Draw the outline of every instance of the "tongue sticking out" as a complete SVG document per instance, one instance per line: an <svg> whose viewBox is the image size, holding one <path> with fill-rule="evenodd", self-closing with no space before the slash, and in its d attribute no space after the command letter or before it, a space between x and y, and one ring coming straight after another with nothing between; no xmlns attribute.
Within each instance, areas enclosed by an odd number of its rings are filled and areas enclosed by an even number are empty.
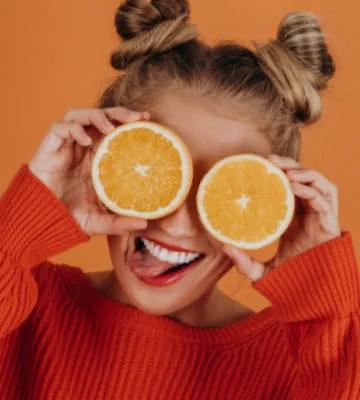
<svg viewBox="0 0 360 400"><path fill-rule="evenodd" d="M154 277L159 275L167 270L173 266L174 264L160 260L151 254L147 251L135 251L131 256L129 260L129 264L132 269L136 272L136 274L142 277Z"/></svg>

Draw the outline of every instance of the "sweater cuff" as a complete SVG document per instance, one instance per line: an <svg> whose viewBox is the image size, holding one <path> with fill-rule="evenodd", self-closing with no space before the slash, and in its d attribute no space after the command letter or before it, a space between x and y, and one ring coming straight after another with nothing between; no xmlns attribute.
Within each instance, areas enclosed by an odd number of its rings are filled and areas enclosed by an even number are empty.
<svg viewBox="0 0 360 400"><path fill-rule="evenodd" d="M0 249L9 255L13 260L26 268L30 268L46 259L72 247L76 244L90 240L90 236L83 231L66 207L47 186L40 181L30 170L27 164L23 164L0 199L0 224L1 228Z"/></svg>
<svg viewBox="0 0 360 400"><path fill-rule="evenodd" d="M349 231L341 231L341 236L336 237L288 259L279 265L272 271L257 281L252 282L252 286L270 300L274 307L278 319L287 322L296 322L317 319L342 318L346 317L359 306L359 273L352 238Z"/></svg>

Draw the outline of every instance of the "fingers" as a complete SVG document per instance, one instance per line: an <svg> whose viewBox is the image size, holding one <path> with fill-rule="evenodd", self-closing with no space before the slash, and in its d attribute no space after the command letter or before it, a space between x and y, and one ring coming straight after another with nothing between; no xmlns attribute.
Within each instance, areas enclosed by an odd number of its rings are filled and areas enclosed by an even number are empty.
<svg viewBox="0 0 360 400"><path fill-rule="evenodd" d="M54 123L49 131L56 136L62 139L71 139L77 143L82 146L87 146L91 144L91 138L87 135L85 130L80 124L68 122L69 123Z"/></svg>
<svg viewBox="0 0 360 400"><path fill-rule="evenodd" d="M223 250L233 261L237 270L247 276L250 280L254 282L260 279L264 276L265 272L265 267L263 264L256 261L236 247L227 244L223 246Z"/></svg>
<svg viewBox="0 0 360 400"><path fill-rule="evenodd" d="M317 190L309 186L296 182L291 182L291 184L294 194L304 199L308 200L308 204L317 212L327 212L331 211L331 205L325 197Z"/></svg>
<svg viewBox="0 0 360 400"><path fill-rule="evenodd" d="M92 142L90 137L86 133L84 129L81 125L74 123L54 122L50 127L49 133L45 137L41 143L39 149L39 151L47 153L53 153L60 149L62 145L70 145L74 142L78 143L81 146L89 146Z"/></svg>
<svg viewBox="0 0 360 400"><path fill-rule="evenodd" d="M307 184L316 189L321 193L330 204L334 210L336 217L338 214L338 191L336 186L317 171L313 170L303 170L292 170L287 172L288 177L295 182Z"/></svg>
<svg viewBox="0 0 360 400"><path fill-rule="evenodd" d="M84 126L89 125L94 125L100 132L105 133L109 132L115 128L113 124L109 121L105 114L103 110L97 109L72 109L66 113L63 119L66 122L75 122Z"/></svg>
<svg viewBox="0 0 360 400"><path fill-rule="evenodd" d="M88 217L84 229L87 234L92 235L115 235L122 234L126 232L145 229L147 225L147 221L142 219L121 216L103 213L91 213Z"/></svg>
<svg viewBox="0 0 360 400"><path fill-rule="evenodd" d="M105 134L116 128L110 120L111 119L125 123L135 121L144 118L149 118L150 116L149 112L142 112L134 111L124 107L118 106L120 107L114 107L102 109L73 109L67 112L64 117L64 122L75 122L82 125L93 125L101 132Z"/></svg>
<svg viewBox="0 0 360 400"><path fill-rule="evenodd" d="M93 133L90 128L87 132L84 127L88 125L92 125L101 133L106 134L116 128L110 120L125 122L130 122L142 119L150 119L150 115L149 111L141 112L134 111L124 107L113 107L102 109L72 109L65 114L63 121L53 123L50 128L49 133L44 139L40 149L50 152L58 151L63 144L70 145L75 141L81 146L89 146L92 142Z"/></svg>
<svg viewBox="0 0 360 400"><path fill-rule="evenodd" d="M111 108L106 108L104 109L104 113L111 119L116 120L122 122L132 122L141 119L150 119L150 114L148 111L142 112L136 112L124 107L109 107Z"/></svg>
<svg viewBox="0 0 360 400"><path fill-rule="evenodd" d="M336 217L338 216L338 191L336 186L316 170L302 168L299 162L289 157L282 157L274 154L270 154L269 159L280 168L285 169L288 177L291 182L297 182L298 184L292 186L298 195L303 198L309 200L309 204L318 211L330 211L328 206L329 204ZM315 193L313 190L308 190L309 187L315 189ZM320 196L316 195L318 192Z"/></svg>
<svg viewBox="0 0 360 400"><path fill-rule="evenodd" d="M279 167L279 168L284 169L296 168L300 167L300 163L293 159L289 157L284 157L274 154L270 154L268 157L270 161L271 161Z"/></svg>
<svg viewBox="0 0 360 400"><path fill-rule="evenodd" d="M323 230L324 230L335 235L338 235L340 231L338 219L338 209L334 209L332 205L328 199L324 197L324 195L317 190L309 186L296 182L292 182L291 185L295 194L301 198L306 200L309 207L313 210L318 213L319 223Z"/></svg>
<svg viewBox="0 0 360 400"><path fill-rule="evenodd" d="M337 235L340 230L338 219L338 192L337 187L319 172L311 169L302 168L298 162L290 158L270 155L269 159L282 169L286 169L286 173L290 181L291 186L294 193L299 199L304 200L305 208L315 211L318 216L320 225L325 231L333 233Z"/></svg>

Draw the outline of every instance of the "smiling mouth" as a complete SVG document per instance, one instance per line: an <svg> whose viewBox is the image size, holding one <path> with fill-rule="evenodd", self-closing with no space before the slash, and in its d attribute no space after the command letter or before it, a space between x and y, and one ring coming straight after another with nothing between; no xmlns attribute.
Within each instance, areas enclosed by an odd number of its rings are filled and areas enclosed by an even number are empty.
<svg viewBox="0 0 360 400"><path fill-rule="evenodd" d="M175 277L177 275L188 269L192 266L198 265L199 261L205 257L205 254L191 251L178 251L179 247L174 250L175 246L165 245L147 238L137 237L135 240L135 247L134 256L130 264L134 272L139 276L146 279L150 279L162 277Z"/></svg>

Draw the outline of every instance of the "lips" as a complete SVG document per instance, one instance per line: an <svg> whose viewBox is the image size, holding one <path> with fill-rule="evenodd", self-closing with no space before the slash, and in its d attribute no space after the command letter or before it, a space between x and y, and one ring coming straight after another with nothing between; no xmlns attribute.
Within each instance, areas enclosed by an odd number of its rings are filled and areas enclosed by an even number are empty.
<svg viewBox="0 0 360 400"><path fill-rule="evenodd" d="M167 261L163 261L158 258L145 249L142 241L138 238L136 241L136 249L132 254L129 259L129 265L133 272L137 275L142 278L151 278L159 276L163 274L169 273L173 270L176 271L181 269L185 269L186 267L191 265L194 261L175 264ZM201 255L197 260L201 257L204 255Z"/></svg>

